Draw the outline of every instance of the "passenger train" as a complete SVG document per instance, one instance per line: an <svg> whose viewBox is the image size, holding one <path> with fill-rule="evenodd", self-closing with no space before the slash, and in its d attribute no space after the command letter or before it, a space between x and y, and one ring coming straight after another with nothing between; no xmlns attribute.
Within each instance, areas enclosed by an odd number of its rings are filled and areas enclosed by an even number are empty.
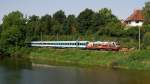
<svg viewBox="0 0 150 84"><path fill-rule="evenodd" d="M118 51L120 49L120 45L116 42L106 42L98 41L94 42L86 41L32 41L31 43L31 47L45 47L60 48L80 48L84 49L97 50L103 50Z"/></svg>
<svg viewBox="0 0 150 84"><path fill-rule="evenodd" d="M48 47L61 48L86 48L86 45L90 42L88 41L32 41L31 44L32 47Z"/></svg>

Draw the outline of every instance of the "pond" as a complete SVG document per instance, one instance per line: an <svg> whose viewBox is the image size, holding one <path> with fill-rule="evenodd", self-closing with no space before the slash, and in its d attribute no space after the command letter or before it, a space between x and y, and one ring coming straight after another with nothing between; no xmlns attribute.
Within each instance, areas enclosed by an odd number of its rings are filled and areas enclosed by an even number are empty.
<svg viewBox="0 0 150 84"><path fill-rule="evenodd" d="M25 61L19 60L6 60L0 62L0 84L150 84L150 71L146 71L130 70L111 69L105 68L83 68L79 67L61 66L57 66L53 65L47 66L49 65L43 65L35 64L28 60L23 60Z"/></svg>

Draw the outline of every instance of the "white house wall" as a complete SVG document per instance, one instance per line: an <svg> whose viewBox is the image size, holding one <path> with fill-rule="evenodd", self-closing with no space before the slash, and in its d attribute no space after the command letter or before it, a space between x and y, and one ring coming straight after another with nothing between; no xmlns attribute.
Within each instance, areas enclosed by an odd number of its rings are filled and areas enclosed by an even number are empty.
<svg viewBox="0 0 150 84"><path fill-rule="evenodd" d="M143 22L141 21L137 23L135 22L137 21L131 21L131 22L126 25L133 27L140 26L144 25L143 24Z"/></svg>

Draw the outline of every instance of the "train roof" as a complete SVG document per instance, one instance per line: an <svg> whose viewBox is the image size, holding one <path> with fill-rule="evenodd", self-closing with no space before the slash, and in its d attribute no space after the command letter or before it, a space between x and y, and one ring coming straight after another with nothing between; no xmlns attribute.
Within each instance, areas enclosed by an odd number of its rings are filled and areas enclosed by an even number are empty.
<svg viewBox="0 0 150 84"><path fill-rule="evenodd" d="M86 43L90 41L31 41L31 43L78 43L76 42L81 43Z"/></svg>

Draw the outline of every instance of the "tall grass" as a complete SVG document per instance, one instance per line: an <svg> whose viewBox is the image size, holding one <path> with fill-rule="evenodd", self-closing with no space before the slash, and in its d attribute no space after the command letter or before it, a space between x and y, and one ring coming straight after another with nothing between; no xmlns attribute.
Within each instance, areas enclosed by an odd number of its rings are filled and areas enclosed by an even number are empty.
<svg viewBox="0 0 150 84"><path fill-rule="evenodd" d="M150 52L146 50L141 51L123 52L114 52L98 51L90 50L72 49L59 49L43 48L39 48L37 49L33 49L29 56L35 61L35 60L39 62L48 64L52 62L60 63L71 64L71 65L73 64L81 66L95 66L108 67L119 68L136 69L149 69L150 71Z"/></svg>

